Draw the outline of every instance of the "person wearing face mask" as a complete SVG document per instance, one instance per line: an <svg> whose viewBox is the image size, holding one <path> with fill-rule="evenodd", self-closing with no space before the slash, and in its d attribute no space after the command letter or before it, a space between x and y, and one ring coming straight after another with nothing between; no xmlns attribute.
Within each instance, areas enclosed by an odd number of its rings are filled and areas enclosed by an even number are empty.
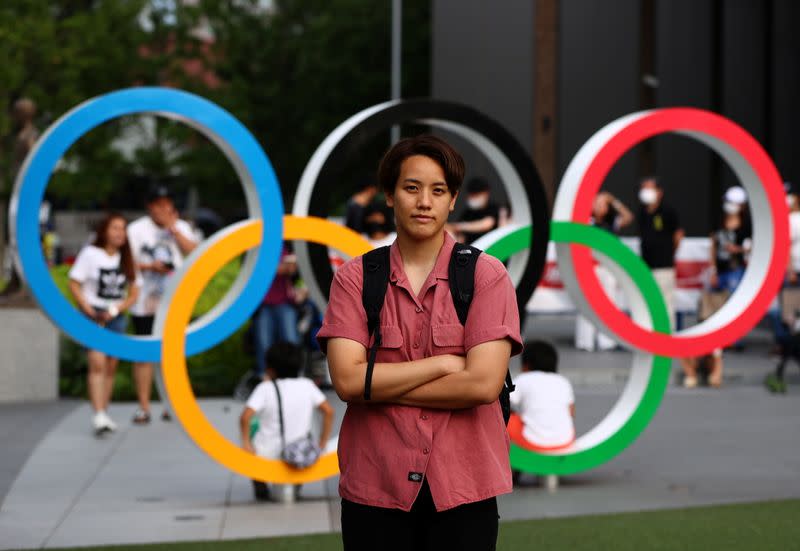
<svg viewBox="0 0 800 551"><path fill-rule="evenodd" d="M365 211L368 206L374 199L378 190L376 184L369 179L365 179L362 184L358 192L349 198L346 205L345 222L345 226L355 231L360 233L364 232L364 225Z"/></svg>
<svg viewBox="0 0 800 551"><path fill-rule="evenodd" d="M481 178L474 178L466 186L466 196L467 207L460 217L459 221L449 225L448 231L457 234L459 241L469 244L473 242L490 231L498 227L499 213L500 209L490 198L490 188L488 182Z"/></svg>
<svg viewBox="0 0 800 551"><path fill-rule="evenodd" d="M684 233L680 225L676 211L663 202L663 190L654 177L648 177L642 180L638 197L641 204L638 218L639 233L641 246L641 257L649 267L661 291L668 310L671 322L674 328L675 317L673 299L676 281L674 257Z"/></svg>
<svg viewBox="0 0 800 551"><path fill-rule="evenodd" d="M376 248L386 245L391 245L395 240L397 236L392 219L393 213L382 204L374 202L367 206L364 212L364 237Z"/></svg>

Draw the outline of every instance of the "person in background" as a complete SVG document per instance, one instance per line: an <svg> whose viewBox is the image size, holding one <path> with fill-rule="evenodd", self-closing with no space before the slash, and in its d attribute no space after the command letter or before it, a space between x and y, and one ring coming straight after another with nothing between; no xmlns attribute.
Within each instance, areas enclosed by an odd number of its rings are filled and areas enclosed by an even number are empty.
<svg viewBox="0 0 800 551"><path fill-rule="evenodd" d="M119 214L113 213L106 216L98 225L93 242L81 249L69 273L69 289L79 308L85 315L110 331L124 334L126 326L125 312L137 300L141 279L137 274L126 234L126 219ZM87 385L90 402L93 410L92 427L97 436L116 430L117 426L107 413L111 398L118 359L97 350L88 350L88 364Z"/></svg>
<svg viewBox="0 0 800 551"><path fill-rule="evenodd" d="M253 332L255 348L256 364L255 375L260 380L264 375L266 367L265 361L267 352L275 342L284 341L298 346L300 339L298 328L298 313L296 307L297 296L292 278L297 274L297 267L296 256L292 254L287 244L284 244L279 265L271 286L260 306L253 315Z"/></svg>
<svg viewBox="0 0 800 551"><path fill-rule="evenodd" d="M374 200L378 190L377 186L373 181L365 180L359 191L349 198L346 205L345 226L359 233L364 233L364 220L365 210L370 203Z"/></svg>
<svg viewBox="0 0 800 551"><path fill-rule="evenodd" d="M182 264L184 256L189 254L197 245L191 225L180 218L168 188L162 185L157 185L150 189L146 199L146 215L128 225L128 239L135 264L142 275L142 285L137 301L129 308L135 334L142 336L151 336L155 314L166 286L170 274ZM133 373L139 406L133 417L134 424L146 424L150 422L150 398L153 376L153 364L148 362L134 362ZM166 408L162 414L162 419L169 420L170 416Z"/></svg>
<svg viewBox="0 0 800 551"><path fill-rule="evenodd" d="M240 418L240 425L242 448L259 456L272 459L281 459L283 441L289 443L309 435L312 429L314 409L319 410L322 416L322 426L318 442L319 448L324 451L332 430L334 410L324 395L310 379L298 376L302 354L296 345L286 342L276 342L267 352L265 358L267 378L256 387L248 399ZM263 482L253 480L255 498L260 501L269 500L271 496L270 488ZM288 485L276 485L276 493L280 492L284 501L294 501L299 488ZM282 439L279 411L278 392L280 392L280 402L284 426ZM256 416L258 420L258 428L251 436L251 423Z"/></svg>
<svg viewBox="0 0 800 551"><path fill-rule="evenodd" d="M536 451L550 451L566 448L575 441L574 419L575 411L575 398L572 386L567 378L557 373L558 355L552 344L541 340L525 342L522 358L522 373L513 379L517 389L509 395L513 412L508 424L508 430L511 440L521 447Z"/></svg>
<svg viewBox="0 0 800 551"><path fill-rule="evenodd" d="M723 206L723 210L727 212L735 212L741 215L742 219L742 230L746 238L752 238L752 222L748 205L748 199L746 191L743 187L737 185L727 189L724 195Z"/></svg>
<svg viewBox="0 0 800 551"><path fill-rule="evenodd" d="M800 297L796 289L800 284L800 192L791 182L785 182L784 187L786 194L786 202L789 209L790 252L782 294L776 297L771 305L767 315L772 326L775 344L775 353L780 356L785 353L791 337L790 331L783 314L787 312L794 318L794 310L800 310L800 304L794 304Z"/></svg>
<svg viewBox="0 0 800 551"><path fill-rule="evenodd" d="M711 291L717 293L724 293L723 297L727 297L735 291L744 275L749 238L747 237L740 205L726 200L723 204L723 219L722 226L711 235L710 262L712 268L710 283ZM709 361L708 384L716 388L722 385L723 363L722 349L718 348L712 351ZM698 358L686 358L681 361L684 372L684 388L695 388L698 383L697 374ZM707 312L704 316L709 316L714 312Z"/></svg>
<svg viewBox="0 0 800 551"><path fill-rule="evenodd" d="M629 225L634 219L634 215L623 203L607 192L601 192L595 197L592 214L592 225L598 227L616 235L623 228ZM616 342L598 331L592 323L579 313L576 317L575 338L575 345L577 349L588 351L601 350L610 350L616 348ZM616 283L612 274L598 263L596 270L598 279L610 298L615 301L617 292Z"/></svg>
<svg viewBox="0 0 800 551"><path fill-rule="evenodd" d="M500 214L498 205L491 201L489 183L483 178L474 178L466 185L466 208L461 215L459 221L448 225L448 231L456 235L458 241L468 244L472 243L488 232L498 227Z"/></svg>
<svg viewBox="0 0 800 551"><path fill-rule="evenodd" d="M663 202L664 192L654 177L648 177L642 180L638 197L641 205L638 217L639 234L641 245L641 257L650 268L654 278L660 289L668 310L671 323L674 329L675 317L673 297L676 285L675 254L684 235L676 211Z"/></svg>
<svg viewBox="0 0 800 551"><path fill-rule="evenodd" d="M393 214L389 208L384 205L374 202L365 209L364 226L364 234L367 240L376 248L386 245L391 245L395 240L397 236L393 222Z"/></svg>

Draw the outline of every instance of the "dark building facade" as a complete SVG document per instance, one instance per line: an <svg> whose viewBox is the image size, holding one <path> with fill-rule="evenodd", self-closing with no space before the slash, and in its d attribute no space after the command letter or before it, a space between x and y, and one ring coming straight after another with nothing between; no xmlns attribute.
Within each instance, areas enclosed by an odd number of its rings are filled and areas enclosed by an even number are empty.
<svg viewBox="0 0 800 551"><path fill-rule="evenodd" d="M653 107L690 106L711 110L732 119L752 134L771 155L785 180L800 183L800 159L792 136L800 123L800 2L793 0L614 0L508 0L500 3L481 0L433 0L432 96L473 105L504 124L532 153L538 139L554 139L553 178L544 184L555 187L574 154L595 131L618 116ZM604 187L635 208L638 179L652 173L660 179L668 195L668 202L679 207L688 235L707 235L718 219L722 192L736 182L734 176L709 149L682 136L659 136L626 154L609 175ZM537 39L542 6L556 10L555 43L545 50ZM537 94L554 94L555 106L553 114L535 113ZM470 172L492 177L484 160L468 150ZM551 77L536 71L537 62L556 65Z"/></svg>

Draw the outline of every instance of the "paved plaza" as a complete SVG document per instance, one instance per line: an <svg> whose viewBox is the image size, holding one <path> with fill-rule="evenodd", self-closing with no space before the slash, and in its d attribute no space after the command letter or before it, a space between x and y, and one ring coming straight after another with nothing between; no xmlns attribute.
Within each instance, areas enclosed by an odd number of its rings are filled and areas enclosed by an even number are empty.
<svg viewBox="0 0 800 551"><path fill-rule="evenodd" d="M0 435L4 443L0 459L0 549L23 549L165 541L230 539L337 531L339 508L335 479L304 486L301 500L291 505L254 503L248 481L223 469L196 448L176 423L156 421L146 428L129 424L134 404L114 404L111 413L120 423L119 433L97 440L89 432L89 405L75 400L35 405L0 406ZM727 354L727 384L722 390L670 388L654 421L634 444L614 460L590 472L562 478L558 491L550 495L541 487L519 488L499 500L502 520L540 518L800 497L800 379L793 368L788 395L772 396L759 383L772 367L763 340L756 340L741 354ZM546 333L559 343L563 372L576 384L577 432L586 432L608 411L619 394L631 358L627 352L583 353L565 346L566 324L529 325L528 335ZM219 429L234 439L241 404L230 399L202 400L203 409ZM330 393L339 421L344 406Z"/></svg>

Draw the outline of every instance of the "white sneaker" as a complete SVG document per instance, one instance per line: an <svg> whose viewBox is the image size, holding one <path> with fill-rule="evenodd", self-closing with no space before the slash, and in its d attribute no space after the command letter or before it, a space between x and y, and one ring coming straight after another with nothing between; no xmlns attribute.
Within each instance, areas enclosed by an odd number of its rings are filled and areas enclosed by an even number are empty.
<svg viewBox="0 0 800 551"><path fill-rule="evenodd" d="M104 411L102 412L105 417L106 425L110 431L115 432L118 428L117 424L110 418L110 416Z"/></svg>
<svg viewBox="0 0 800 551"><path fill-rule="evenodd" d="M100 411L95 413L92 419L92 425L96 436L100 436L112 430L108 423L109 419L105 412Z"/></svg>

